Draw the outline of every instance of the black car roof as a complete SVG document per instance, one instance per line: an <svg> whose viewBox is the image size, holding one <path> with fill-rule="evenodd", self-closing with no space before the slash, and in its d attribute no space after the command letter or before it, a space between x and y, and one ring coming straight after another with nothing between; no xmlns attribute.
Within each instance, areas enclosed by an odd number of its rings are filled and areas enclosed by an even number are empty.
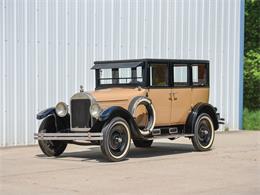
<svg viewBox="0 0 260 195"><path fill-rule="evenodd" d="M117 68L119 63L126 63L124 67L134 67L138 66L141 62L154 62L167 63L171 62L176 63L188 63L186 64L195 63L205 63L209 64L209 60L204 60L186 59L168 59L150 58L144 58L142 59L137 59L119 60L114 60L96 61L93 63L95 64L92 68L92 69L107 68ZM108 65L106 67L105 63L106 64ZM103 67L104 64L105 66Z"/></svg>

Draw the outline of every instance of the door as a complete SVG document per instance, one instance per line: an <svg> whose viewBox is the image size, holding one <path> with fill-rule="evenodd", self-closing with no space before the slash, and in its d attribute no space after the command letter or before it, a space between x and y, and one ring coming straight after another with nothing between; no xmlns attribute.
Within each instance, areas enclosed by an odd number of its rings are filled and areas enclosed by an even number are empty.
<svg viewBox="0 0 260 195"><path fill-rule="evenodd" d="M171 122L171 110L172 106L171 93L171 87L169 87L169 67L168 63L151 63L149 67L149 80L150 86L148 90L148 97L151 99L156 112L156 126L166 126L170 124Z"/></svg>
<svg viewBox="0 0 260 195"><path fill-rule="evenodd" d="M172 109L171 120L173 124L185 124L187 117L189 114L191 110L191 101L192 99L191 94L190 77L189 79L190 71L189 66L186 64L174 64L172 70L171 68L172 74L171 72L172 76L173 87L171 92L172 94Z"/></svg>

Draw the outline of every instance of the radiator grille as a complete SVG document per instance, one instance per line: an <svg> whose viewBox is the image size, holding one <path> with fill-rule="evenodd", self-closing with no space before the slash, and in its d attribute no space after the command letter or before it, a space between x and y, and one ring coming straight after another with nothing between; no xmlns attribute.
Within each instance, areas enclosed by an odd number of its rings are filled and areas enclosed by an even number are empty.
<svg viewBox="0 0 260 195"><path fill-rule="evenodd" d="M74 128L89 128L91 125L91 119L89 111L90 105L91 103L89 99L73 99L75 100L71 100L71 127Z"/></svg>

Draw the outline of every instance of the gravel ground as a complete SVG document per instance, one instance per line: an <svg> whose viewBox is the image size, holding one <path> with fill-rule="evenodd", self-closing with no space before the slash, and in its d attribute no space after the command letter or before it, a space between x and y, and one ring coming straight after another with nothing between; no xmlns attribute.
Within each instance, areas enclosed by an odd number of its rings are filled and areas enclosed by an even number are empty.
<svg viewBox="0 0 260 195"><path fill-rule="evenodd" d="M167 139L157 140L150 149L137 149L132 146L127 160L117 163L110 163L105 161L98 146L80 146L70 145L62 156L58 158L53 158L45 157L41 152L38 146L25 147L3 148L0 149L0 194L63 194L134 194L157 194L161 195L166 194L237 194L260 194L260 132L238 131L226 133L217 133L213 148L210 152L195 152L189 139L181 138L175 141L171 141Z"/></svg>

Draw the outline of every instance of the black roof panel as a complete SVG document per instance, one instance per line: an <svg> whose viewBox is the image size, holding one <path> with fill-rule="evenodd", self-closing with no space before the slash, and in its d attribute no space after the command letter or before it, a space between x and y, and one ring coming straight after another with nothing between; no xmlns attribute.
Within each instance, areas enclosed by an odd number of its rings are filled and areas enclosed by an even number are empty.
<svg viewBox="0 0 260 195"><path fill-rule="evenodd" d="M109 68L129 67L135 67L139 65L143 62L147 62L168 63L172 62L173 63L209 63L209 60L205 60L197 59L198 60L192 59L169 59L151 58L142 58L144 59L140 59L116 60L96 61L93 63L95 64L92 68L92 69ZM125 65L120 65L120 63L125 63ZM108 65L105 65L106 64Z"/></svg>

